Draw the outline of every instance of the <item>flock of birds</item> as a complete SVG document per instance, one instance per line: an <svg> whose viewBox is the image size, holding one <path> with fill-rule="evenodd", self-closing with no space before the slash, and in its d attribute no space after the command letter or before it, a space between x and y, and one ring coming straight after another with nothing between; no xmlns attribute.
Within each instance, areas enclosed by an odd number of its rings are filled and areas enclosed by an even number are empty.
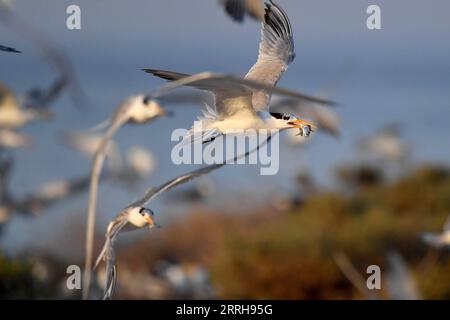
<svg viewBox="0 0 450 320"><path fill-rule="evenodd" d="M92 272L104 260L106 267L103 299L112 299L117 279L117 271L115 262L114 243L121 231L159 227L155 220L155 213L146 206L159 195L175 187L223 167L226 163L206 166L175 178L157 187L151 188L139 199L128 204L107 226L105 244L94 264L93 251L96 211L99 184L102 179L115 179L119 181L131 181L142 178L154 170L154 159L148 151L135 147L127 151L128 158L124 166L118 147L113 140L115 134L128 123L147 124L159 118L172 115L165 107L172 104L193 103L207 105L202 117L202 132L196 132L193 126L185 140L189 143L212 143L218 137L236 131L234 129L276 132L291 129L293 143L303 143L315 129L338 137L340 124L339 118L331 108L335 103L325 98L317 97L275 86L295 58L293 31L287 13L272 0L264 4L259 0L221 0L220 4L235 21L242 22L248 16L261 22L261 39L257 61L244 77L208 72L191 75L177 72L153 69L142 69L147 73L169 81L150 93L128 97L120 104L110 118L85 133L67 133L63 139L67 145L92 158L91 174L68 181L64 180L51 182L22 199L14 199L8 189L9 174L12 166L12 160L4 156L9 149L26 147L32 140L19 130L31 121L51 119L50 105L66 90L80 90L73 72L65 55L45 38L15 16L11 7L3 0L0 4L0 21L20 35L30 40L40 49L42 56L53 64L59 72L58 79L47 88L34 88L18 100L13 91L0 84L0 152L2 157L0 164L0 223L5 211L35 212L79 192L89 189L86 238L86 257L83 282L83 299L89 298ZM424 234L424 240L433 245L441 247L450 245L450 230L448 226L442 235ZM186 86L203 91L180 94L173 90ZM0 44L0 52L19 54L19 50ZM383 142L376 142L374 147L387 149ZM234 158L247 157L255 149ZM105 158L109 159L108 168L103 170ZM269 142L273 135L269 135L264 144ZM283 97L272 100L272 95ZM393 149L392 142L387 148Z"/></svg>

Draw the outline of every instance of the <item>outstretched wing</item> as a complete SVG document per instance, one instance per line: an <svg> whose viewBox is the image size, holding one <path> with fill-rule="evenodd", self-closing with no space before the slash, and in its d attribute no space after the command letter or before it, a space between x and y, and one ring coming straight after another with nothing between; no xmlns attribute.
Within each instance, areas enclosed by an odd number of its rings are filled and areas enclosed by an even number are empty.
<svg viewBox="0 0 450 320"><path fill-rule="evenodd" d="M263 20L264 16L264 11L262 3L262 0L221 0L221 3L224 7L226 13L236 21L242 23L245 18L246 13L253 18L259 20Z"/></svg>
<svg viewBox="0 0 450 320"><path fill-rule="evenodd" d="M265 83L271 86L275 86L282 75L286 71L289 64L293 61L295 57L293 37L291 25L287 15L280 7L271 1L271 3L266 3L264 21L262 26L260 47L258 59L256 63L247 74L245 78ZM253 93L253 106L256 111L265 111L270 101L271 93L264 90L259 90Z"/></svg>
<svg viewBox="0 0 450 320"><path fill-rule="evenodd" d="M277 87L257 81L234 76L217 73L206 72L190 75L168 71L149 69L143 69L143 71L168 80L172 81L149 94L148 98L159 98L182 86L188 86L203 90L207 90L216 94L216 107L221 115L227 115L232 114L243 108L250 108L255 112L251 106L251 102L247 101L251 96L247 95L256 90L262 90L271 94L281 95L298 99L303 99L320 104L329 105L336 105L331 101L311 96L287 89Z"/></svg>
<svg viewBox="0 0 450 320"><path fill-rule="evenodd" d="M116 238L119 233L125 226L128 222L128 214L127 210L124 210L112 221L110 223L107 230L105 243L96 261L94 269L99 265L102 260L105 261L106 269L106 281L104 289L102 300L111 299L115 289L117 278L117 274L115 262L115 254L113 245Z"/></svg>
<svg viewBox="0 0 450 320"><path fill-rule="evenodd" d="M194 81L186 84L186 85L212 93L214 95L215 105L220 116L227 116L235 113L244 108L248 108L253 111L251 104L252 95L252 91L241 84L223 79L208 78L203 80ZM144 69L144 71L160 78L172 81L189 78L191 75L169 71L148 69Z"/></svg>
<svg viewBox="0 0 450 320"><path fill-rule="evenodd" d="M193 179L204 175L209 173L222 167L228 163L234 163L238 160L246 157L268 143L271 139L273 137L269 135L268 138L255 148L255 149L247 151L245 154L235 156L232 160L228 161L224 161L224 163L210 165L190 172L181 176L175 178L165 183L158 187L149 189L142 198L134 202L127 207L131 207L140 206L140 207L144 206L160 194L176 186L187 182Z"/></svg>
<svg viewBox="0 0 450 320"><path fill-rule="evenodd" d="M149 189L142 198L132 203L129 207L144 206L160 194L176 186L187 182L197 177L199 177L217 169L225 165L227 163L223 163L219 164L216 164L201 168L175 178L155 188Z"/></svg>
<svg viewBox="0 0 450 320"><path fill-rule="evenodd" d="M221 2L227 14L231 17L236 21L239 22L243 22L246 13L245 2L247 0L222 0Z"/></svg>
<svg viewBox="0 0 450 320"><path fill-rule="evenodd" d="M94 157L91 171L90 186L87 215L86 236L86 252L85 269L83 283L83 298L87 298L89 292L91 271L93 256L93 249L97 201L99 181L106 155L106 152L114 134L127 122L127 112L129 109L129 104L127 101L118 107L116 112L112 119L110 124L99 145Z"/></svg>

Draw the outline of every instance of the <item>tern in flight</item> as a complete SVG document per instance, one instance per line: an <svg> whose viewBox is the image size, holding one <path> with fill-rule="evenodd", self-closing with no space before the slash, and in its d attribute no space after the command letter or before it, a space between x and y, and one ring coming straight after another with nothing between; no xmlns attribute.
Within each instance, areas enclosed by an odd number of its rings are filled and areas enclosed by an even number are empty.
<svg viewBox="0 0 450 320"><path fill-rule="evenodd" d="M301 135L308 136L313 127L312 123L298 118L291 114L285 113L270 113L268 109L272 94L279 94L322 104L333 104L332 102L283 89L274 87L295 57L293 38L291 25L285 12L272 1L266 4L264 20L262 27L262 38L259 49L259 55L257 61L246 75L244 79L231 76L225 76L212 73L205 73L193 78L186 74L168 71L149 69L143 69L146 72L169 81L186 80L172 87L172 89L182 84L212 93L215 99L215 107L207 107L203 117L199 118L202 122L201 133L191 130L191 134L200 135L203 142L212 141L218 136L239 130L253 129L257 131L262 129L269 130L275 129L280 130L295 128L299 129Z"/></svg>
<svg viewBox="0 0 450 320"><path fill-rule="evenodd" d="M227 14L236 21L242 23L247 15L255 19L260 21L264 20L264 8L261 0L220 0L219 4L220 3L224 8Z"/></svg>
<svg viewBox="0 0 450 320"><path fill-rule="evenodd" d="M153 211L145 207L149 203L159 195L177 186L188 182L192 180L203 176L226 165L228 161L203 167L177 177L155 188L151 188L146 191L143 197L133 202L124 208L109 224L107 228L105 243L95 263L95 268L99 265L102 260L105 261L106 267L106 286L105 284L103 299L111 299L115 289L117 276L117 272L115 263L114 242L121 231L134 230L146 227L152 228L159 227L154 221L153 217L154 215ZM265 140L258 145L255 149L248 151L244 154L233 157L233 162L246 157L253 152L257 151L271 140L272 136L269 135ZM86 282L83 286L88 294L90 282ZM90 274L90 269L84 271Z"/></svg>
<svg viewBox="0 0 450 320"><path fill-rule="evenodd" d="M106 122L108 126L95 152L91 170L91 174L89 198L87 214L86 249L86 255L85 270L90 270L92 265L92 246L93 248L96 209L99 180L108 148L115 133L124 125L128 123L143 124L151 121L166 114L164 109L155 101L148 98L143 95L131 96L118 106L111 119ZM86 271L85 276L89 277L83 281L90 282L90 273ZM85 290L82 297L87 298L87 294Z"/></svg>

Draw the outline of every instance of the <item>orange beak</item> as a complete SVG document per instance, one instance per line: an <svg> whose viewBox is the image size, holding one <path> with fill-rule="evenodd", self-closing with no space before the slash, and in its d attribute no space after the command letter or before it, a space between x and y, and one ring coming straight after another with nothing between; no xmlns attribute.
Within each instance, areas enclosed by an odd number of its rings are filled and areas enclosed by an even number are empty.
<svg viewBox="0 0 450 320"><path fill-rule="evenodd" d="M145 221L150 225L154 225L154 221L152 217L150 215L146 215L144 218Z"/></svg>
<svg viewBox="0 0 450 320"><path fill-rule="evenodd" d="M310 126L311 128L315 128L315 125L312 123L304 120L298 119L299 120L295 120L288 122L288 124L293 126L293 128L303 128L305 126Z"/></svg>

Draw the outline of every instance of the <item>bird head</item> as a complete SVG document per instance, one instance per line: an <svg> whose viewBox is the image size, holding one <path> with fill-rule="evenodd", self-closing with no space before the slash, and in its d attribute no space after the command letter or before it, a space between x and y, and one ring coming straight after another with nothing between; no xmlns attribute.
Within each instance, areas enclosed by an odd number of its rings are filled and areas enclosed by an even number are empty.
<svg viewBox="0 0 450 320"><path fill-rule="evenodd" d="M153 217L154 215L153 211L147 208L141 207L135 207L133 208L132 208L129 214L129 218L128 219L130 223L139 228L142 228L148 226L151 228L158 226L154 221Z"/></svg>
<svg viewBox="0 0 450 320"><path fill-rule="evenodd" d="M148 122L158 117L166 116L166 112L160 104L155 100L143 95L141 95L130 98L129 103L130 103L130 107L129 111L130 121L135 123L139 123L139 124Z"/></svg>
<svg viewBox="0 0 450 320"><path fill-rule="evenodd" d="M274 127L274 128L282 130L285 129L299 129L299 135L304 136L309 136L312 131L313 133L314 124L312 123L298 118L292 114L286 113L270 113L271 117L272 117L271 121Z"/></svg>

